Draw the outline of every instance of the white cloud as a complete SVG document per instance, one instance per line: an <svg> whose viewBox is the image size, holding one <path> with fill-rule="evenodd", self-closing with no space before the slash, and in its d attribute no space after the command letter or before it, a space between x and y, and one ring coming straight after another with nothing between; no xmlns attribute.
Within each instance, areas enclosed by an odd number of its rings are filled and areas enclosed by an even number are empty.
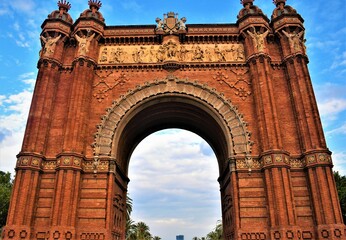
<svg viewBox="0 0 346 240"><path fill-rule="evenodd" d="M218 167L216 158L209 146L205 141L193 133L186 131L169 129L150 135L139 144L131 157L129 175L131 181L129 185L129 191L130 195L133 199L133 212L132 216L135 221L145 221L151 228L151 232L165 239L169 239L178 234L184 234L186 239L190 239L195 236L204 236L213 229L217 220L221 218L220 196L218 180Z"/></svg>
<svg viewBox="0 0 346 240"><path fill-rule="evenodd" d="M332 98L319 103L319 110L322 118L326 120L335 120L340 113L346 110L346 99L336 98Z"/></svg>
<svg viewBox="0 0 346 240"><path fill-rule="evenodd" d="M346 66L346 51L345 51L339 55L338 54L336 58L335 58L333 63L331 67L332 70L338 68L338 67L342 67Z"/></svg>
<svg viewBox="0 0 346 240"><path fill-rule="evenodd" d="M346 152L336 152L331 156L333 157L334 169L332 170L337 171L341 174L339 175L345 176L346 174Z"/></svg>
<svg viewBox="0 0 346 240"><path fill-rule="evenodd" d="M14 169L16 161L16 156L20 151L26 123L32 96L33 86L32 80L27 78L33 74L32 73L28 74L25 74L20 77L24 83L28 84L27 88L22 91L18 93L7 96L2 95L0 98L0 105L5 111L0 111L1 115L0 116L0 169L3 171L9 171L14 174Z"/></svg>
<svg viewBox="0 0 346 240"><path fill-rule="evenodd" d="M0 95L0 106L4 105L3 104L3 102L6 98L6 96L4 95Z"/></svg>
<svg viewBox="0 0 346 240"><path fill-rule="evenodd" d="M132 0L128 1L123 1L122 6L125 10L131 10L136 12L140 12L141 10L141 6L135 1Z"/></svg>
<svg viewBox="0 0 346 240"><path fill-rule="evenodd" d="M36 5L34 1L32 0L12 0L11 2L10 0L11 7L16 10L19 11L23 12L27 14L33 14L35 13L34 9L35 10Z"/></svg>
<svg viewBox="0 0 346 240"><path fill-rule="evenodd" d="M341 134L346 134L346 123L343 124L343 125L338 128L334 129L325 133L328 135Z"/></svg>

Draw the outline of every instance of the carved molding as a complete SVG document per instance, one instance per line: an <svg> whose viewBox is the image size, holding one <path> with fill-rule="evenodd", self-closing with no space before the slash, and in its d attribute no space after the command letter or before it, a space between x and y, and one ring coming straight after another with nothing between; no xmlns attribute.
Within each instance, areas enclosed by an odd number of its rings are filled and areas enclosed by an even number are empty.
<svg viewBox="0 0 346 240"><path fill-rule="evenodd" d="M205 85L202 85L196 82L192 82L187 80L176 79L173 77L168 77L168 78L152 82L148 82L143 85L139 85L136 89L131 90L125 95L121 97L118 101L114 101L112 106L107 109L107 113L101 118L101 122L97 127L97 131L95 134L95 140L92 145L95 156L112 156L112 148L114 135L118 125L127 112L142 101L151 97L175 93L184 96L192 96L204 102L218 112L228 128L232 145L233 153L242 156L248 155L251 151L252 142L250 140L250 133L247 129L247 123L243 120L243 116L238 111L237 107L233 106L231 102L224 97L223 94L219 93Z"/></svg>

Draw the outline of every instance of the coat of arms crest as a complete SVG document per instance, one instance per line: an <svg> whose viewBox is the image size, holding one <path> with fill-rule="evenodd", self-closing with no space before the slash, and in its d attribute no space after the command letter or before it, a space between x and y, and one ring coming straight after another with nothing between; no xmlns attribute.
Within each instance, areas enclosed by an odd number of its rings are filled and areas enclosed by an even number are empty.
<svg viewBox="0 0 346 240"><path fill-rule="evenodd" d="M157 28L156 26L156 31L162 31L166 33L172 34L181 30L185 31L186 29L186 24L185 26L186 18L184 17L180 19L179 19L177 14L173 12L168 12L170 13L164 14L164 18L163 22L160 18L156 18Z"/></svg>

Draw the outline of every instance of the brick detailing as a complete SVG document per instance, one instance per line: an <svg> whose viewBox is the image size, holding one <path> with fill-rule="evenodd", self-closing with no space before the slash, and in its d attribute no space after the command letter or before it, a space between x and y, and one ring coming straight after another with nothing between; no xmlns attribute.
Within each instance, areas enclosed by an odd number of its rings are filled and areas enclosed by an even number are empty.
<svg viewBox="0 0 346 240"><path fill-rule="evenodd" d="M237 108L231 104L231 102L224 98L223 95L210 88L205 85L201 85L198 83L185 80L167 78L139 86L134 90L129 91L127 95L122 96L120 100L114 101L112 107L107 110L107 114L102 118L102 122L98 126L98 130L95 136L95 141L93 145L94 153L101 156L107 156L111 154L111 148L112 146L114 133L120 121L128 111L141 101L150 97L155 96L175 93L176 94L193 96L203 101L219 113L229 130L229 134L233 140L233 148L235 153L241 155L246 155L251 153L251 147L253 143L250 140L250 133L247 129L247 123L243 120L243 116L239 113Z"/></svg>
<svg viewBox="0 0 346 240"><path fill-rule="evenodd" d="M102 233L82 233L80 237L81 240L105 240L105 235Z"/></svg>
<svg viewBox="0 0 346 240"><path fill-rule="evenodd" d="M241 240L263 240L267 239L265 233L258 232L256 233L242 233L241 236Z"/></svg>

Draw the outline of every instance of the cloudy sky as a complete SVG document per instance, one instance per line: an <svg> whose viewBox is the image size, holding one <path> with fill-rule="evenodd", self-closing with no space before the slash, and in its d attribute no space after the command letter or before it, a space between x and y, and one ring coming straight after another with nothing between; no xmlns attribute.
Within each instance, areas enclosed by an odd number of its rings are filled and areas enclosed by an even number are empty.
<svg viewBox="0 0 346 240"><path fill-rule="evenodd" d="M217 163L209 146L199 137L189 132L177 130L166 130L149 136L136 149L131 160L130 169L130 194L134 201L133 217L135 221L144 221L149 225L153 234L160 236L165 240L175 239L175 235L184 234L186 239L190 239L194 236L203 236L211 230L221 216L217 176ZM0 20L2 27L0 34L0 164L0 170L13 172L16 160L15 155L19 153L37 71L36 67L40 45L39 37L42 23L49 13L56 9L56 0L16 0L8 1L0 0ZM346 4L344 0L327 1L323 0L308 1L296 0L288 0L288 4L294 7L305 20L307 47L310 60L309 67L329 148L333 152L334 168L346 176L346 93ZM131 0L127 1L113 0L103 0L102 12L108 25L155 24L155 19L170 11L174 11L187 18L187 23L234 23L241 6L238 0L152 0ZM71 0L72 6L70 13L74 21L87 6L87 0ZM255 2L269 18L274 7L271 0L256 0Z"/></svg>

